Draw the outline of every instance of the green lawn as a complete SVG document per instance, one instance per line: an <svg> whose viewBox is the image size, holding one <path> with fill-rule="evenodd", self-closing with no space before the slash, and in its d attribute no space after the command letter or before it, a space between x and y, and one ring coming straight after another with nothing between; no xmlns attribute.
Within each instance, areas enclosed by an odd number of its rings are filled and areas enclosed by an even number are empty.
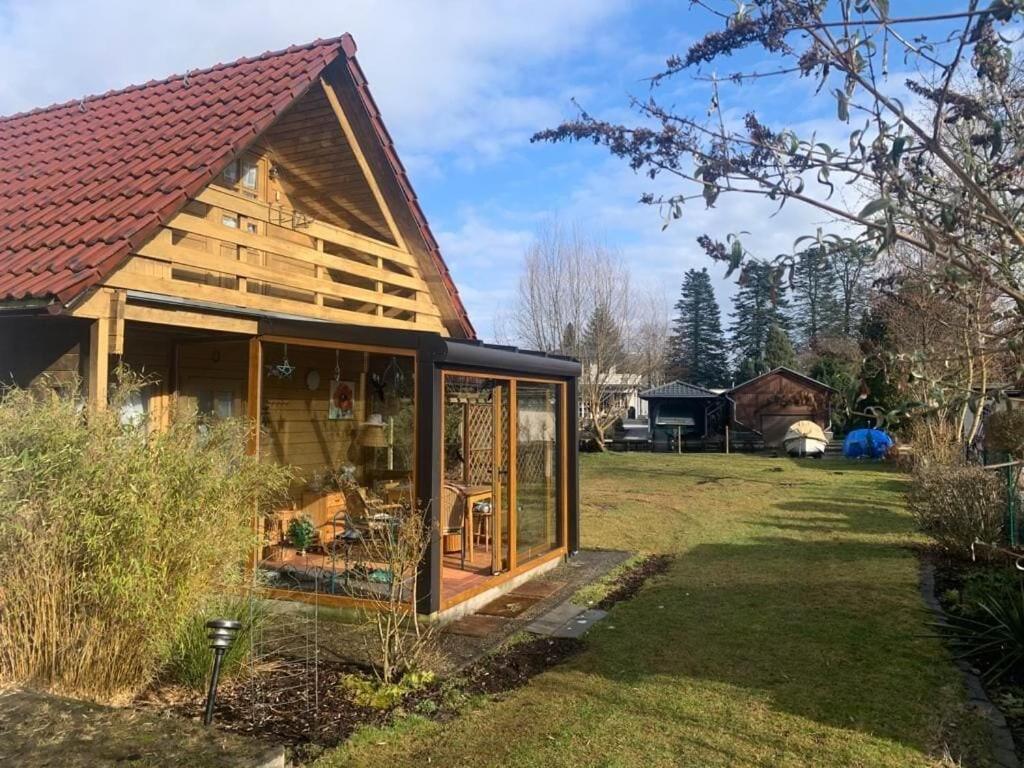
<svg viewBox="0 0 1024 768"><path fill-rule="evenodd" d="M872 466L825 461L795 461L746 456L619 454L583 457L583 545L679 554L672 568L593 630L585 653L533 680L528 686L471 708L461 718L441 724L410 717L391 729L365 731L322 759L320 766L706 766L937 766L944 743L969 766L985 765L981 725L963 711L960 680L938 642L927 635L929 618L920 601L912 522L902 508L903 477Z"/></svg>

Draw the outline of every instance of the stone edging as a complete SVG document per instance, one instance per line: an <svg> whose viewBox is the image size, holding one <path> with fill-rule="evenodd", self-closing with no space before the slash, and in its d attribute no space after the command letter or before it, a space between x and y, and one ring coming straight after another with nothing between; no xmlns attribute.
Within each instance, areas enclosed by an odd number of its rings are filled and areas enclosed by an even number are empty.
<svg viewBox="0 0 1024 768"><path fill-rule="evenodd" d="M999 768L1020 768L1021 764L1017 757L1013 736L1004 716L987 695L979 677L965 660L952 659L962 675L968 692L968 704L984 717L990 728L993 757ZM935 569L931 563L922 562L920 570L920 586L922 598L927 606L941 622L946 616L935 594Z"/></svg>

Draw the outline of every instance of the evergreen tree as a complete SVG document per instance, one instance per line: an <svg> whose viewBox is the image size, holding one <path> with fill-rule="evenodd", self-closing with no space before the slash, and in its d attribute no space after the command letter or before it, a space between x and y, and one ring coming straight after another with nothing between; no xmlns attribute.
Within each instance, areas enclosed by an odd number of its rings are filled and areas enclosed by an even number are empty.
<svg viewBox="0 0 1024 768"><path fill-rule="evenodd" d="M860 385L855 404L855 410L862 414L869 409L874 408L884 412L893 410L899 406L901 399L896 373L890 365L891 351L896 348L895 335L883 313L868 308L861 320L859 330L859 346L863 356L859 373ZM874 426L874 420L861 417L860 421L867 426Z"/></svg>
<svg viewBox="0 0 1024 768"><path fill-rule="evenodd" d="M737 367L736 376L736 384L742 383L754 378L767 372L763 359L748 358L744 358Z"/></svg>
<svg viewBox="0 0 1024 768"><path fill-rule="evenodd" d="M729 374L725 340L721 325L720 309L707 270L690 269L684 275L680 298L675 306L676 314L667 354L669 377L682 379L700 386L709 387L723 386L728 382Z"/></svg>
<svg viewBox="0 0 1024 768"><path fill-rule="evenodd" d="M773 324L770 329L765 346L764 366L768 371L779 367L796 368L796 354L788 335L778 324Z"/></svg>
<svg viewBox="0 0 1024 768"><path fill-rule="evenodd" d="M784 286L780 284L778 270L771 264L764 262L751 262L745 268L740 281L740 287L733 299L732 321L730 331L733 352L738 366L737 377L742 381L751 364L760 369L765 365L766 346L771 328L778 325L784 331L789 329L788 309L789 305L784 293Z"/></svg>
<svg viewBox="0 0 1024 768"><path fill-rule="evenodd" d="M795 340L803 348L813 348L820 339L838 334L843 324L842 303L839 297L837 275L833 264L824 248L815 246L798 254L792 268L791 280L793 303L792 317Z"/></svg>
<svg viewBox="0 0 1024 768"><path fill-rule="evenodd" d="M560 353L572 357L579 358L580 354L579 347L579 341L574 324L571 322L565 326L560 343L559 348Z"/></svg>
<svg viewBox="0 0 1024 768"><path fill-rule="evenodd" d="M606 374L613 367L621 365L625 358L625 350L620 323L605 304L597 304L586 324L580 346L584 365L594 366L599 375Z"/></svg>
<svg viewBox="0 0 1024 768"><path fill-rule="evenodd" d="M840 325L839 332L846 337L851 337L856 333L867 310L867 303L874 275L874 250L866 244L851 244L850 246L838 251L832 255L833 270L836 277L839 306Z"/></svg>

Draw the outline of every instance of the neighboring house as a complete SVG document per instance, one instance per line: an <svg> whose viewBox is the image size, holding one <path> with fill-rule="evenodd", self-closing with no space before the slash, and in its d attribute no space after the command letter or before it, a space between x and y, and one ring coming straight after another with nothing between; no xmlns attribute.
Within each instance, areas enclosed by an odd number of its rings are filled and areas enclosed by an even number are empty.
<svg viewBox="0 0 1024 768"><path fill-rule="evenodd" d="M647 403L640 397L640 393L645 385L642 374L637 373L621 372L613 367L606 376L602 389L602 401L607 410L620 411L625 419L644 419L647 415ZM586 418L590 416L588 406L581 401L579 407L579 418Z"/></svg>
<svg viewBox="0 0 1024 768"><path fill-rule="evenodd" d="M368 535L404 505L429 510L435 532L420 576L417 610L431 614L465 611L551 566L578 547L575 387L580 366L567 358L480 344L356 60L354 40L347 35L0 119L0 379L23 386L71 386L80 375L91 408L108 408L108 383L115 363L144 371L152 382L128 411L160 428L175 402L185 402L211 417L245 416L263 427L251 448L266 460L288 464L299 474L290 498L259 528L264 542L258 566L272 583L271 596L308 600L313 590L321 604L358 605L382 583L370 564L358 569L348 533ZM297 517L308 517L318 530L316 545L300 550L290 544L287 524Z"/></svg>
<svg viewBox="0 0 1024 768"><path fill-rule="evenodd" d="M828 434L831 429L831 403L836 390L825 384L788 368L780 367L742 383L728 391L726 396L731 403L731 426L734 431L748 430L760 434L766 447L780 447L790 425L802 419L816 422Z"/></svg>
<svg viewBox="0 0 1024 768"><path fill-rule="evenodd" d="M648 423L649 439L654 450L680 450L688 438L703 440L719 431L726 408L726 401L712 390L677 380L639 393L639 397L648 404Z"/></svg>

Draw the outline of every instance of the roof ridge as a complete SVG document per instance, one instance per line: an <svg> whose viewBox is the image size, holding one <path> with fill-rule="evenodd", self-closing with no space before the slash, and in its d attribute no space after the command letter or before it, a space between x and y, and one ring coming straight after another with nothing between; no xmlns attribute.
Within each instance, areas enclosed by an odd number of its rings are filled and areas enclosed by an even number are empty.
<svg viewBox="0 0 1024 768"><path fill-rule="evenodd" d="M332 38L319 38L306 44L296 44L280 50L268 51L258 55L244 57L228 62L222 62L203 68L187 70L183 73L172 74L163 78L129 85L125 87L87 95L74 99L7 115L0 115L0 124L7 123L12 121L85 104L90 100L113 97L138 90L171 83L184 78L207 74L231 67L267 60L280 56L321 47L343 47L350 34L346 33Z"/></svg>

